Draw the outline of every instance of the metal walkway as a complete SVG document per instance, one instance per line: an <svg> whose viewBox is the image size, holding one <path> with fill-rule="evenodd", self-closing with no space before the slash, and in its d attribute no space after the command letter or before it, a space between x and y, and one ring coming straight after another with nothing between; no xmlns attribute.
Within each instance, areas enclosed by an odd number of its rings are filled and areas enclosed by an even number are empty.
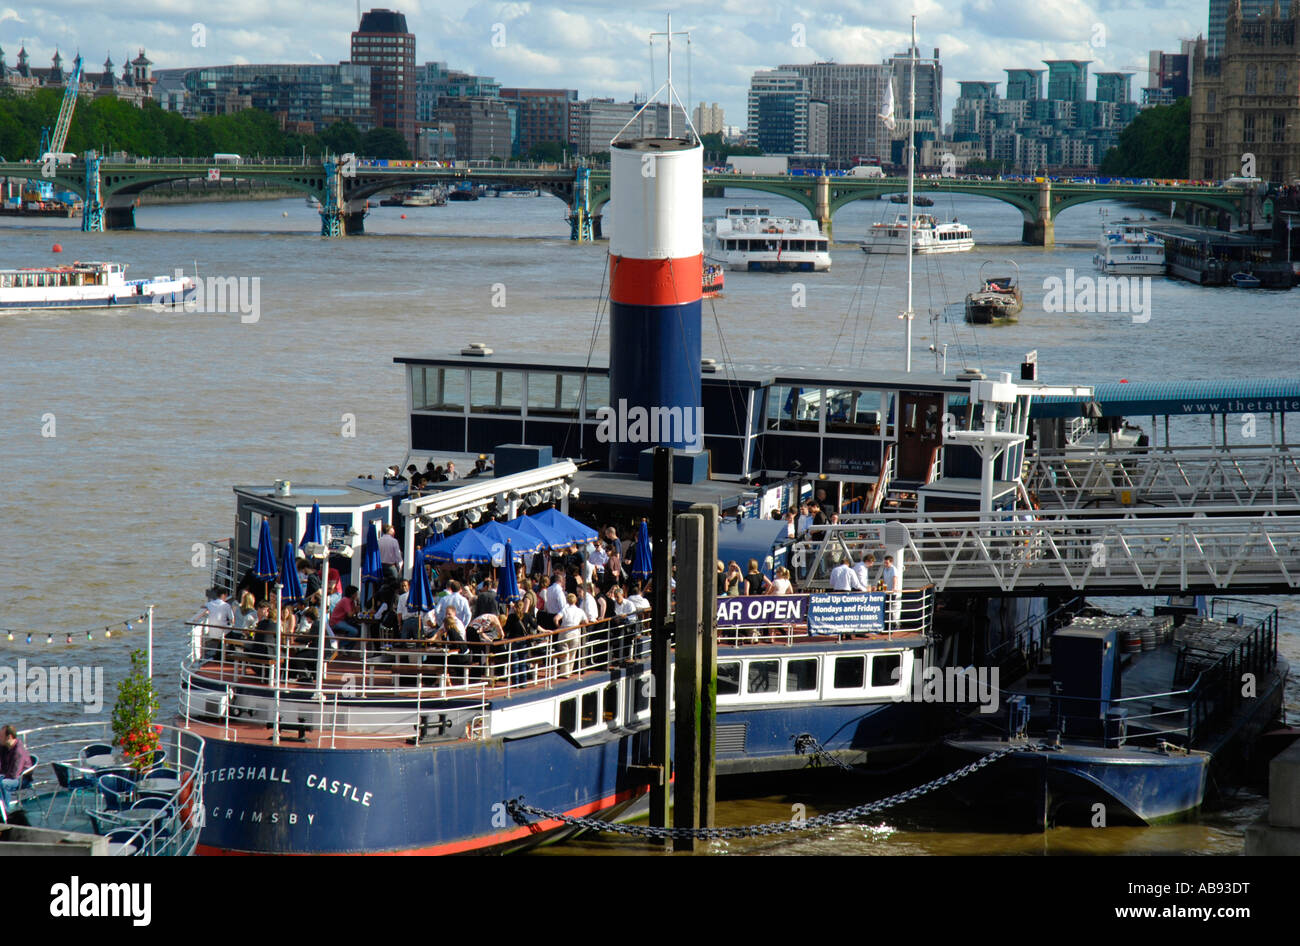
<svg viewBox="0 0 1300 946"><path fill-rule="evenodd" d="M1237 507L1241 512L1283 505L1300 505L1300 454L1274 448L1235 447L1230 450L1199 447L1117 454L1040 453L1026 463L1025 485L1045 510L1076 510L1090 508L1149 506L1182 509L1200 508L1211 505Z"/></svg>
<svg viewBox="0 0 1300 946"><path fill-rule="evenodd" d="M870 551L881 561L884 551L902 552L905 590L932 584L935 591L978 590L1025 595L1043 594L1053 590L1117 594L1153 594L1227 591L1265 594L1294 593L1300 586L1300 505L1258 508L1256 515L1243 515L1238 507L1203 508L1193 515L1134 509L1118 517L1113 510L1074 510L1066 516L1033 520L1026 516L994 521L969 521L969 514L940 514L925 522L875 517L814 529L809 539L796 545L792 561L813 587L826 587L830 567L847 556L855 563Z"/></svg>

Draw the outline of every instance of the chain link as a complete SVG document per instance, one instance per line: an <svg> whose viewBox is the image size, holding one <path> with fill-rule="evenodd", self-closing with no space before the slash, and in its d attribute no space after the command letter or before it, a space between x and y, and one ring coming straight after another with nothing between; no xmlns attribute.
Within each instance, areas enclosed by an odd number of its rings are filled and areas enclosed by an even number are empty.
<svg viewBox="0 0 1300 946"><path fill-rule="evenodd" d="M864 818L920 797L973 774L1009 754L1031 749L1024 745L1013 745L993 752L944 776L881 800L809 818L747 826L711 828L659 827L615 823L592 817L569 816L561 812L542 809L526 804L522 797L505 802L507 809L518 824L531 825L526 816L556 821L594 831L658 839L678 839L697 838L709 840L735 839L778 835L829 827ZM820 747L810 735L813 745Z"/></svg>

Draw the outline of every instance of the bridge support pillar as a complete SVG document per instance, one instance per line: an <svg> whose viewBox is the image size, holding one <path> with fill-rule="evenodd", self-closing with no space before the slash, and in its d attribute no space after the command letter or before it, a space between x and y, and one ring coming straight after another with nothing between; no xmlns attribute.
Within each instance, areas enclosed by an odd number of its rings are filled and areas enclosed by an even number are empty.
<svg viewBox="0 0 1300 946"><path fill-rule="evenodd" d="M821 176L816 179L815 192L815 216L823 233L829 238L833 238L832 229L832 222L830 208L830 179L826 176Z"/></svg>
<svg viewBox="0 0 1300 946"><path fill-rule="evenodd" d="M1049 247L1054 246L1054 223L1051 212L1051 185L1049 181L1043 181L1039 186L1036 211L1033 220L1027 216L1022 231L1022 242L1031 245Z"/></svg>
<svg viewBox="0 0 1300 946"><path fill-rule="evenodd" d="M595 214L590 217L592 237L593 240L599 240L603 239L602 222L603 214Z"/></svg>
<svg viewBox="0 0 1300 946"><path fill-rule="evenodd" d="M101 230L131 230L135 229L134 213L135 209L135 197L130 195L125 195L116 198L110 197L107 205L103 210Z"/></svg>
<svg viewBox="0 0 1300 946"><path fill-rule="evenodd" d="M85 162L83 212L81 228L83 232L102 232L105 228L103 201L101 197L99 168L101 159L88 151L84 157Z"/></svg>
<svg viewBox="0 0 1300 946"><path fill-rule="evenodd" d="M593 225L589 201L590 192L589 169L582 167L576 169L572 204L568 218L571 226L570 239L579 242L589 242L593 240Z"/></svg>

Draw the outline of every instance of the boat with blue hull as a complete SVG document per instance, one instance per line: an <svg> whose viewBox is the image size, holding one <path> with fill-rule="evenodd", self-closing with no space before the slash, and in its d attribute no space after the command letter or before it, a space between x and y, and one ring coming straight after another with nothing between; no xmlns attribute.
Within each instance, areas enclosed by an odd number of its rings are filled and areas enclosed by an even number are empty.
<svg viewBox="0 0 1300 946"><path fill-rule="evenodd" d="M1007 710L995 722L1005 727L1003 738L988 738L989 720L945 742L958 763L1013 745L1023 749L951 790L961 800L1038 829L1060 824L1095 824L1100 811L1106 823L1156 824L1187 819L1213 798L1208 787L1233 780L1260 735L1281 717L1288 662L1277 655L1277 609L1265 604L1217 599L1210 606L1227 621L1185 615L1168 606L1160 617L1108 616L1077 618L1052 636L1047 659L1007 688Z"/></svg>

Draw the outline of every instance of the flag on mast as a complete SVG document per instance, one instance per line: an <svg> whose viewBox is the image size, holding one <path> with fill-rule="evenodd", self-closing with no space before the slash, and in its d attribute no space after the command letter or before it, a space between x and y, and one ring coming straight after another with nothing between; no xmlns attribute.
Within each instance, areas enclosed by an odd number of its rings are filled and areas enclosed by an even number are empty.
<svg viewBox="0 0 1300 946"><path fill-rule="evenodd" d="M895 100L893 90L893 76L892 69L886 84L885 101L883 109L879 114L886 127L891 132L895 130Z"/></svg>

